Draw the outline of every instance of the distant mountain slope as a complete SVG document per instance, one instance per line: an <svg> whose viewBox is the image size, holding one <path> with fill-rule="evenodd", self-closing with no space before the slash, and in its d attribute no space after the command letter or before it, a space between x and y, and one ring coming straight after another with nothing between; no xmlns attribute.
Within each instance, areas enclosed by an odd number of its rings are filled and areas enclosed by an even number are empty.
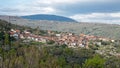
<svg viewBox="0 0 120 68"><path fill-rule="evenodd" d="M25 19L15 16L10 16L10 22L13 24L15 24L23 26L30 26L28 27L36 28L38 26L41 28L39 29L46 30L60 31L65 32L72 32L78 34L82 33L86 34L99 36L111 38L115 39L119 39L120 41L120 25L112 24L108 24L92 23L83 23L85 22L77 23L70 23L66 22L62 23L57 21L53 21L41 20L29 20ZM0 16L0 19L4 20L9 21L9 17L7 16Z"/></svg>
<svg viewBox="0 0 120 68"><path fill-rule="evenodd" d="M36 20L47 20L54 21L67 22L78 22L74 20L73 19L61 16L53 15L41 14L37 14L39 15L34 15L24 16L20 16L25 19Z"/></svg>

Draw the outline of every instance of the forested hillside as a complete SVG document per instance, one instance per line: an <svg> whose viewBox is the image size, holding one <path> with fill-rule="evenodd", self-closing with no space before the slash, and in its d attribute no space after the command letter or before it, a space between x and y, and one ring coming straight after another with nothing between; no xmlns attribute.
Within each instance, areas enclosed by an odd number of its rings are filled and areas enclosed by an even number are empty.
<svg viewBox="0 0 120 68"><path fill-rule="evenodd" d="M78 22L70 18L56 15L43 14L37 14L35 15L31 15L25 16L21 16L22 18L32 20L44 20L53 21L66 22Z"/></svg>

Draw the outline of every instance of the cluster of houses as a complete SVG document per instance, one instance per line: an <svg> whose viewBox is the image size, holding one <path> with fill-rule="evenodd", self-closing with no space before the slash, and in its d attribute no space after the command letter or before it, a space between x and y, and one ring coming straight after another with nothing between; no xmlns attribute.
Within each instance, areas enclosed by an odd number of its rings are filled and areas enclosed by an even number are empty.
<svg viewBox="0 0 120 68"><path fill-rule="evenodd" d="M78 47L84 47L88 48L88 46L90 42L90 41L94 41L93 44L101 45L101 42L96 40L101 40L106 42L109 41L113 42L115 41L107 38L101 37L91 35L79 34L81 35L76 35L72 33L60 33L58 34L54 34L56 35L52 37L52 41L53 40L59 45L65 44L69 46L67 47L73 47L71 48Z"/></svg>
<svg viewBox="0 0 120 68"><path fill-rule="evenodd" d="M17 30L11 29L10 34L10 36L12 36L17 39L23 39L25 43L26 42L34 41L38 42L42 42L46 43L46 38L45 37L33 34L30 32L26 30L25 29L22 33L20 30Z"/></svg>
<svg viewBox="0 0 120 68"><path fill-rule="evenodd" d="M16 38L17 39L22 39L26 42L33 41L39 42L46 43L46 42L51 40L55 42L55 44L61 45L65 44L69 46L67 47L74 47L72 48L77 47L84 47L88 48L88 47L90 40L95 41L93 40L97 40L110 41L114 42L114 40L109 39L95 36L91 35L79 34L81 35L76 35L72 33L63 33L65 32L61 33L55 33L52 31L48 31L48 35L46 36L44 36L36 35L26 30L22 32L19 30L10 29L12 30L10 32L11 36L12 36ZM97 44L101 45L100 41L99 43L98 41Z"/></svg>

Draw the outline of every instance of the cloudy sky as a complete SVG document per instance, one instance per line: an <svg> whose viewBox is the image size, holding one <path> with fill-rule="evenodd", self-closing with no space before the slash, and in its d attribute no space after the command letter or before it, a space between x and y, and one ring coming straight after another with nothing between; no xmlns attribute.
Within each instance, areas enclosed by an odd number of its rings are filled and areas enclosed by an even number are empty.
<svg viewBox="0 0 120 68"><path fill-rule="evenodd" d="M0 15L15 15L20 16L24 15L41 14L51 14L63 16L72 18L80 22L95 22L110 23L117 24L115 23L119 24L120 22L120 0L0 0Z"/></svg>

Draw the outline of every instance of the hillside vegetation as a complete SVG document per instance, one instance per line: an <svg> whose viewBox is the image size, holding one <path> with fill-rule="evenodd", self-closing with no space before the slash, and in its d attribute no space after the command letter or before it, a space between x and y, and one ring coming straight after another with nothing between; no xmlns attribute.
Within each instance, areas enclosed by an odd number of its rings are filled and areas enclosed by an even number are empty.
<svg viewBox="0 0 120 68"><path fill-rule="evenodd" d="M48 43L44 44L38 43L36 45L36 41L34 44L30 42L23 43L21 39L15 40L11 39L11 38L8 33L10 29L14 28L15 29L20 29L22 32L25 29L31 30L31 32L33 32L37 30L28 27L24 27L16 25L14 25L5 21L1 20L0 21L0 44L0 68L120 68L120 58L118 54L118 56L114 56L108 53L109 57L107 57L104 55L100 55L100 54L95 52L96 50L97 49L98 51L99 52L104 51L102 47L107 47L105 52L102 53L108 52L109 49L113 51L114 51L115 46L119 51L119 44L114 46L113 45L115 43L108 43L104 42L103 41L102 46L94 45L92 45L94 47L89 48L90 49L82 48L69 48L65 45L53 45L52 43ZM95 47L94 46L98 47L99 48L93 48ZM108 49L107 45L108 46L110 47ZM111 47L112 46L112 49ZM99 51L100 50L102 51Z"/></svg>

